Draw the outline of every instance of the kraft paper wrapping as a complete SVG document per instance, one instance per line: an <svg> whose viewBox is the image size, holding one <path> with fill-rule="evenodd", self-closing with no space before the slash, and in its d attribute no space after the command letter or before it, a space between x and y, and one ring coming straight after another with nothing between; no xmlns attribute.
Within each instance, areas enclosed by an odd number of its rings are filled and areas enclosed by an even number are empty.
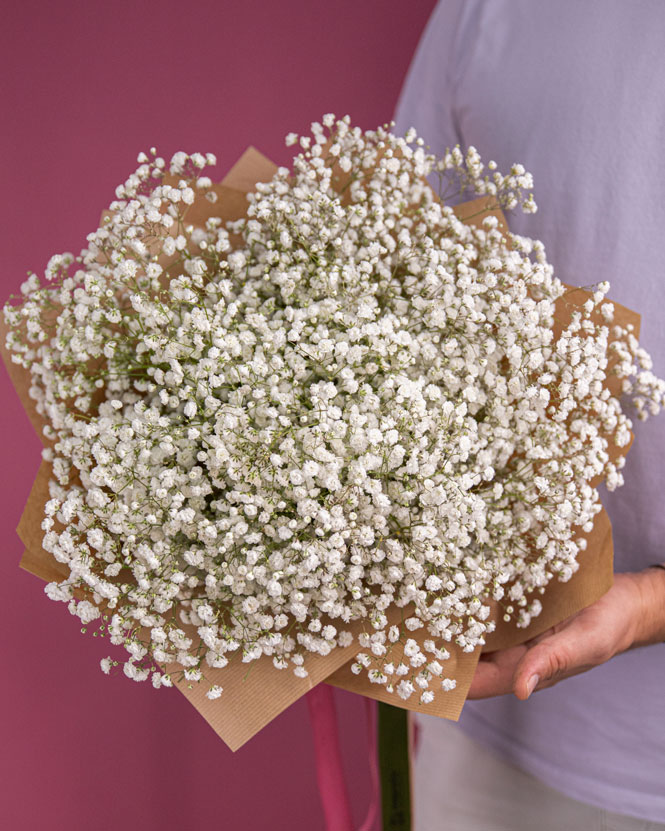
<svg viewBox="0 0 665 831"><path fill-rule="evenodd" d="M383 686L371 683L366 675L354 675L350 670L359 645L333 649L327 657L308 655L306 666L310 675L303 679L297 678L290 669L276 670L271 659L265 657L250 663L232 661L223 669L206 668L206 682L176 681L175 667L163 667L173 672L174 683L232 751L238 749L284 710L320 682L324 681L349 691L407 709L456 720L461 712L481 651L491 651L523 643L600 598L613 584L613 554L610 521L604 509L597 516L591 534L587 534L588 547L578 558L580 567L568 583L552 581L541 598L544 611L526 628L520 629L496 615L497 628L488 638L484 648L467 654L453 644L445 644L451 656L444 664L444 675L457 680L455 691L437 693L432 703L422 706L415 695L407 701L386 692ZM202 225L209 216L218 216L226 221L240 218L246 214L248 192L260 181L269 181L278 168L251 146L219 184L213 187L219 199L213 204L199 196L187 211L187 223ZM68 568L43 550L41 523L49 493L50 465L42 461L17 529L25 550L19 566L45 581L60 581L69 576ZM31 422L44 444L48 443L43 435L44 422L29 394L31 383L29 372L11 361L5 345L7 327L0 315L0 347L10 378ZM496 215L504 231L508 229L502 213L491 210L487 196L454 208L461 219L476 224L491 212ZM589 295L583 289L574 289L560 302L557 317L564 321L569 319L570 309L585 302ZM639 333L639 315L615 303L615 322L622 324L631 323ZM386 613L392 623L399 623L409 612L394 606ZM205 697L210 682L224 688L221 698L211 701ZM428 637L425 628L409 634L420 642ZM362 621L345 626L355 634L363 630ZM610 442L611 456L625 453ZM402 657L398 648L390 659L398 660ZM339 176L335 185L341 189L345 183ZM168 270L169 262L165 258L161 264Z"/></svg>

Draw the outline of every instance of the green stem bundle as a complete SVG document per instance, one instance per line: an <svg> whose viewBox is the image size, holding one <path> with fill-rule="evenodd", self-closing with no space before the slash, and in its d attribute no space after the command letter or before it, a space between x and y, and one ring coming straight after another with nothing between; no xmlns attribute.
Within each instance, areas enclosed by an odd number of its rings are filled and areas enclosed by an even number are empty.
<svg viewBox="0 0 665 831"><path fill-rule="evenodd" d="M383 831L411 831L412 826L408 711L379 701L378 706L378 745L379 771L381 787L382 825Z"/></svg>

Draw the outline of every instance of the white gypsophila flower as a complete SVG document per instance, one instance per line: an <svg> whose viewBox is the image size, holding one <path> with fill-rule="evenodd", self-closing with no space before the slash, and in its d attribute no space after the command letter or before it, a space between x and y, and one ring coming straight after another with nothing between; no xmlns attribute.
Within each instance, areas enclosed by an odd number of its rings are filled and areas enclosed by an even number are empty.
<svg viewBox="0 0 665 831"><path fill-rule="evenodd" d="M213 685L206 693L206 697L211 700L214 700L220 697L223 691L222 687L218 685Z"/></svg>
<svg viewBox="0 0 665 831"><path fill-rule="evenodd" d="M306 657L353 644L352 622L362 621L353 670L407 699L417 690L423 704L456 681L441 677L447 642L472 652L494 628L489 601L522 627L541 611L538 595L552 579L569 579L601 503L591 481L605 475L609 489L623 484L623 458L612 459L610 442L625 448L632 424L624 406L606 385L610 368L641 419L659 410L665 390L630 327L617 326L606 283L599 284L583 305L571 308L539 242L503 232L494 216L475 226L463 224L445 203L447 186L488 196L493 207L533 209L531 176L518 164L505 176L475 152L453 148L436 160L411 131L406 142L384 128L363 132L327 113L309 137L290 134L286 142L299 148L291 172L281 167L270 182L256 184L246 217L226 224L216 212L211 180L201 172L215 160L210 154L176 152L169 165L154 152L143 155L80 256L57 255L47 264L45 284L30 274L18 304L4 307L13 359L30 370L36 408L45 421L53 474L44 523L44 548L71 571L68 579L45 590L88 624L99 619L112 643L126 646L125 675L169 687L173 681L151 665L176 663L189 684L206 678L206 670L269 656L274 667L307 676ZM192 225L185 218L192 204L206 219ZM404 609L403 625L392 624L389 609ZM442 202L425 182L440 177Z"/></svg>

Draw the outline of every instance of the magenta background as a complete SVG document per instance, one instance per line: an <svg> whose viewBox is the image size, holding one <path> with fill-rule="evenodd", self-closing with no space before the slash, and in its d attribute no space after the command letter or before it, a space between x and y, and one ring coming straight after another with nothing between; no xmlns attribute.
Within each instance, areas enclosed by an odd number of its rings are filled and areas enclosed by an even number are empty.
<svg viewBox="0 0 665 831"><path fill-rule="evenodd" d="M282 138L288 131L304 131L325 112L348 113L359 125L370 128L391 118L403 75L435 0L339 0L327 4L301 0L134 3L124 1L50 2L5 3L0 34L1 113L0 156L2 264L0 300L16 289L28 268L40 272L51 253L80 249L117 185L133 170L137 153L155 144L165 157L178 149L216 152L220 176L250 142L281 164L289 160ZM64 606L48 602L37 579L17 569L22 547L14 531L39 461L39 445L2 370L0 375L2 455L2 550L0 584L1 727L0 812L3 827L17 831L198 829L320 831L323 821L318 798L306 704L299 701L238 753L232 754L177 691L158 692L120 677L105 678L97 667L106 645L82 633ZM337 693L347 777L357 823L364 815L369 792L363 701L349 694Z"/></svg>

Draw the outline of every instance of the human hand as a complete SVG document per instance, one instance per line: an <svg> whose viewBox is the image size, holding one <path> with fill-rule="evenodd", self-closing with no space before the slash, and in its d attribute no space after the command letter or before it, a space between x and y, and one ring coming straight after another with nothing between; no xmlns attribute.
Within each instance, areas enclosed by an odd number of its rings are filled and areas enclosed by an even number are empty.
<svg viewBox="0 0 665 831"><path fill-rule="evenodd" d="M519 699L526 700L533 691L552 686L563 679L586 671L631 648L665 640L665 571L660 569L648 569L638 573L616 574L612 588L595 603L522 645L483 655L480 660L467 698L473 699L484 698L513 692Z"/></svg>

